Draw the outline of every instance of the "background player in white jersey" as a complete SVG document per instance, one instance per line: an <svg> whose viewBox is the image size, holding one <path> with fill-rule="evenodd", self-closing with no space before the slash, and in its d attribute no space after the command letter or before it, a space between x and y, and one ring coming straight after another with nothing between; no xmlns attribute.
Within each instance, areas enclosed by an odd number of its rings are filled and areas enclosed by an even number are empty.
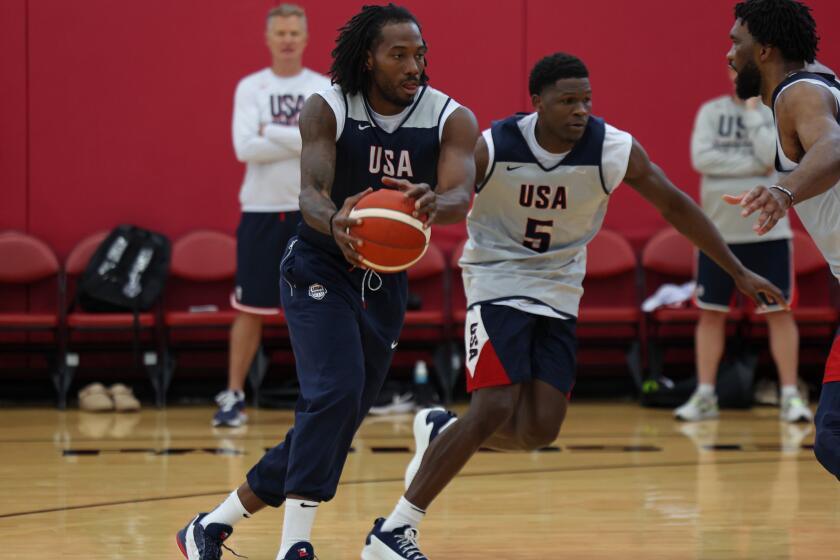
<svg viewBox="0 0 840 560"><path fill-rule="evenodd" d="M460 222L465 217L475 179L473 152L479 128L472 113L442 92L430 87L425 71L427 50L416 18L404 8L391 4L384 6L365 5L339 32L330 72L335 85L309 98L299 121L302 140L300 205L304 220L288 246L281 267L281 295L295 358L300 391L293 426L280 444L268 450L247 475L246 481L211 512L197 515L177 535L178 546L189 560L217 560L234 524L267 506L277 507L285 503L282 538L276 560L313 560L315 554L310 537L319 504L333 499L353 438L385 380L404 320L407 297L407 273L381 274L362 268L358 240L347 232L362 221L349 216L354 205L373 188L396 187L414 202L417 216L428 215L428 224ZM412 533L393 533L387 546L396 550ZM383 164L382 154L393 155L400 165Z"/></svg>
<svg viewBox="0 0 840 560"><path fill-rule="evenodd" d="M232 306L239 311L230 331L228 387L215 397L220 407L213 419L213 426L238 426L247 420L244 411L244 385L247 373L259 346L264 316L277 314L280 307L279 284L279 265L287 242L295 232L300 219L299 209L301 139L297 121L305 101L310 95L329 86L329 78L303 67L302 58L307 42L307 19L303 8L292 4L283 4L270 10L267 16L266 43L272 58L271 66L242 79L236 89L232 129L236 157L247 165L239 196L242 213L237 232L237 259L236 288L231 297Z"/></svg>
<svg viewBox="0 0 840 560"><path fill-rule="evenodd" d="M793 295L793 275L792 232L786 218L771 233L760 238L736 209L725 203L721 195L745 190L763 181L774 181L775 135L772 112L756 97L742 100L732 93L705 102L697 113L691 140L692 165L702 176L700 190L701 206L736 256L751 270L773 282L784 294L789 303ZM698 386L691 398L674 412L677 419L694 422L719 416L715 385L718 368L725 348L727 315L733 296L734 286L730 276L703 253L698 253L696 304L701 310L695 333L695 358ZM769 334L769 347L778 372L781 397L780 418L788 422L811 421L812 415L797 387L798 349L798 330L791 311L774 305L765 313ZM737 74L728 68L733 85Z"/></svg>
<svg viewBox="0 0 840 560"><path fill-rule="evenodd" d="M751 272L736 259L701 209L675 187L631 136L590 115L592 96L587 69L580 59L560 52L540 60L531 71L529 89L535 112L528 115L518 114L496 123L480 137L476 150L477 193L467 220L469 237L461 262L468 305L465 333L468 389L473 392L469 410L460 421L442 409L425 409L415 419L416 454L406 472L407 491L388 518L377 520L363 553L363 559L423 559L416 542L416 529L427 508L481 446L510 451L536 449L555 441L562 423L575 376L575 326L586 263L586 246L601 227L610 195L624 180L659 209L663 216L733 276L739 289L757 301L761 292L780 302L783 295L767 281ZM410 527L413 537L400 554L380 554L379 540L397 530L406 535Z"/></svg>
<svg viewBox="0 0 840 560"><path fill-rule="evenodd" d="M730 202L741 205L743 217L759 212L754 228L761 236L771 231L794 205L803 223L828 263L834 275L840 280L840 141L840 85L835 76L825 73L826 68L808 67L814 62L818 45L816 25L807 6L794 0L748 0L735 6L735 23L730 32L732 46L727 55L730 65L738 74L736 90L741 99L758 95L774 112L777 134L776 166L781 176L777 183L769 186L760 185L740 196L728 197ZM827 362L820 401L815 419L816 433L814 450L817 458L828 471L840 479L840 337L836 337Z"/></svg>

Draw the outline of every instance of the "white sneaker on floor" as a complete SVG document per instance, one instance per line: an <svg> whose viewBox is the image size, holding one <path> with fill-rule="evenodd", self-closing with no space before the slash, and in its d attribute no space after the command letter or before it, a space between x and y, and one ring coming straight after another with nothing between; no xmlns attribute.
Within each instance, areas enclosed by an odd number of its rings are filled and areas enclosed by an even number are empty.
<svg viewBox="0 0 840 560"><path fill-rule="evenodd" d="M415 416L413 424L413 431L415 442L415 454L407 466L404 479L405 489L409 487L421 465L422 459L431 442L444 430L457 421L457 416L441 407L422 409Z"/></svg>
<svg viewBox="0 0 840 560"><path fill-rule="evenodd" d="M719 409L716 395L702 395L696 392L691 397L689 401L674 411L675 418L683 421L692 422L719 418Z"/></svg>
<svg viewBox="0 0 840 560"><path fill-rule="evenodd" d="M780 410L780 416L781 420L791 423L800 422L807 422L809 423L813 421L813 416L805 400L804 400L799 393L783 398Z"/></svg>

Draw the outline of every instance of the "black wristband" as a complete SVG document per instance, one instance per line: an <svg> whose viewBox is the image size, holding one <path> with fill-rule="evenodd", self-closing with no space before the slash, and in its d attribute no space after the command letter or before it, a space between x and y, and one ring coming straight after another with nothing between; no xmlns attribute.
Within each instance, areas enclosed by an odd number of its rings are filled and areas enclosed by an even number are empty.
<svg viewBox="0 0 840 560"><path fill-rule="evenodd" d="M329 219L329 225L330 237L334 237L333 225L333 221L335 217L338 213L340 211L336 210L331 216Z"/></svg>

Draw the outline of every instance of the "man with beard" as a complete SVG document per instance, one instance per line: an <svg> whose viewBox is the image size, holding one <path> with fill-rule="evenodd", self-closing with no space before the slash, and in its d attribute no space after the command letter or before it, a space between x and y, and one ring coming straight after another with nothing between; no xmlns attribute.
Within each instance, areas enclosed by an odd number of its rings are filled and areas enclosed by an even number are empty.
<svg viewBox="0 0 840 560"><path fill-rule="evenodd" d="M281 265L281 298L288 322L300 388L294 423L283 443L269 450L247 475L247 480L210 514L200 513L176 536L180 549L189 560L217 560L234 524L268 505L286 504L279 560L312 560L315 554L309 539L318 505L334 496L353 437L382 386L400 333L406 308L407 284L405 273L383 274L364 269L357 249L362 243L347 232L362 221L348 217L352 208L368 192L383 185L400 190L415 201L415 216L428 215L426 224L461 222L466 214L475 177L473 152L479 129L472 113L443 93L427 86L426 49L418 21L406 9L390 4L386 6L365 6L339 31L330 72L334 86L307 99L299 121L302 140L300 208L303 218L297 238L290 241Z"/></svg>
<svg viewBox="0 0 840 560"><path fill-rule="evenodd" d="M702 176L700 190L701 205L733 252L751 270L769 279L782 290L789 303L793 297L793 257L791 244L792 232L786 218L769 234L760 238L752 229L751 225L740 217L740 212L720 199L723 194L743 191L761 182L774 180L775 136L772 112L756 97L743 101L732 92L704 103L697 114L691 140L692 165ZM698 255L696 271L697 288L694 300L701 312L695 331L695 359L698 383L697 388L687 402L673 412L677 419L689 422L717 418L719 414L715 385L719 365L725 349L727 316L733 299L734 286L730 277L701 251ZM768 306L764 314L767 323L770 350L778 372L781 398L780 418L786 422L811 421L813 416L797 386L798 348L798 330L792 312L779 306ZM732 82L738 74L728 69Z"/></svg>
<svg viewBox="0 0 840 560"><path fill-rule="evenodd" d="M736 92L743 99L758 95L773 111L776 124L777 145L776 168L780 175L778 182L768 186L760 185L741 195L727 197L729 202L741 205L744 217L759 212L753 229L760 235L767 234L794 205L801 220L828 263L834 276L840 280L840 130L840 82L824 68L808 67L814 61L818 46L816 24L807 6L795 0L748 0L735 5L735 22L730 32L732 46L727 55L730 66L738 73ZM826 469L840 479L840 337L836 337L826 365L821 396L815 419L816 427L815 456Z"/></svg>
<svg viewBox="0 0 840 560"><path fill-rule="evenodd" d="M417 528L429 506L481 446L506 451L529 451L551 444L559 433L575 378L576 320L586 266L586 247L602 226L610 196L624 181L655 206L668 221L732 275L738 288L759 303L760 292L777 302L783 302L781 291L740 264L701 209L669 181L662 170L650 161L643 147L630 135L591 115L592 97L588 69L578 57L559 52L541 59L530 72L529 88L534 113L518 114L497 122L480 137L475 151L477 191L467 222L469 236L461 262L468 305L465 327L467 387L473 394L468 412L460 421L443 409L420 410L414 421L416 452L404 476L407 490L387 519L376 520L363 549L362 560L425 560L417 542Z"/></svg>

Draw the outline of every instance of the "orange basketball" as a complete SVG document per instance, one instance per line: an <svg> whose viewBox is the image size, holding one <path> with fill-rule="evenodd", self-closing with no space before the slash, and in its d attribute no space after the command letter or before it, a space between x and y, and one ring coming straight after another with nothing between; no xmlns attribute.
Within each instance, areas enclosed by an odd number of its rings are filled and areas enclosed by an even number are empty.
<svg viewBox="0 0 840 560"><path fill-rule="evenodd" d="M349 217L362 219L362 224L350 228L350 235L365 241L357 250L363 257L362 262L368 267L378 272L389 273L399 272L408 268L419 260L425 254L430 238L430 230L423 227L426 216L421 216L422 220L412 216L415 200L407 197L400 191L382 189L373 192L362 198L351 211Z"/></svg>

